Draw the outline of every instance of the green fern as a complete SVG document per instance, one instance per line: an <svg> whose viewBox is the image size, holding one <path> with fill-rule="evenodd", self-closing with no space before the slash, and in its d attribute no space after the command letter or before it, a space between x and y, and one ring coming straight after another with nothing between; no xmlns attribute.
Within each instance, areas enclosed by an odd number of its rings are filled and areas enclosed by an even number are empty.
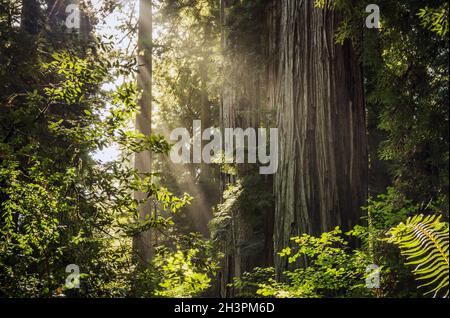
<svg viewBox="0 0 450 318"><path fill-rule="evenodd" d="M397 245L400 249L402 254L406 257L408 262L406 264L415 266L413 273L417 281L420 282L419 288L426 288L425 295L434 293L434 297L441 295L448 298L449 290L449 227L447 222L441 222L441 216L433 215L425 216L421 214L408 218L405 223L401 223L390 229L387 241Z"/></svg>

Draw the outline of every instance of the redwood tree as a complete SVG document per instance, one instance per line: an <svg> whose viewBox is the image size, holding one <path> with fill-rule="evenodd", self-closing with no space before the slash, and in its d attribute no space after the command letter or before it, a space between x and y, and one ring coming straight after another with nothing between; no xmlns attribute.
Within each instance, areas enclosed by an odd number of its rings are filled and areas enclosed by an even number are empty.
<svg viewBox="0 0 450 318"><path fill-rule="evenodd" d="M350 41L345 41L342 45L336 43L334 36L340 21L339 12L328 8L316 8L314 0L297 1L293 0L282 0L272 2L274 15L269 28L269 102L277 111L277 119L279 131L279 168L275 178L274 186L276 201L274 239L275 251L279 251L290 244L290 238L305 233L317 235L339 226L347 230L357 223L361 216L361 207L365 202L367 194L367 145L362 78L361 70L357 57ZM276 257L275 264L278 274L287 267L286 260Z"/></svg>

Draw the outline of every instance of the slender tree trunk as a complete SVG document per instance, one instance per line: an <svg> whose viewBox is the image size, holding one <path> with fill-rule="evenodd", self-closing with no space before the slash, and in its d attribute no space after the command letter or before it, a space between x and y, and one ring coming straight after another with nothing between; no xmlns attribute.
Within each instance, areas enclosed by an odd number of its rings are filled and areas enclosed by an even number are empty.
<svg viewBox="0 0 450 318"><path fill-rule="evenodd" d="M41 12L38 0L22 0L21 23L21 28L26 32L32 35L38 34L39 27L38 23Z"/></svg>
<svg viewBox="0 0 450 318"><path fill-rule="evenodd" d="M227 6L233 5L238 1L224 0L221 4L221 18L223 27L222 34L222 46L224 53L224 81L222 89L222 101L220 117L220 124L222 131L226 128L259 128L261 124L266 124L268 116L265 107L265 94L264 65L260 59L255 59L255 53L263 55L265 52L255 52L235 51L233 39L229 39L227 33ZM256 267L272 266L273 209L259 208L256 202L243 202L242 207L232 210L231 223L227 234L228 238L223 251L225 257L220 276L220 296L225 297L234 297L238 291L228 286L233 282L233 277L239 277L245 272L250 271ZM223 190L230 184L235 184L238 179L244 180L248 177L257 178L253 164L240 164L237 169L237 175L222 175L222 184ZM272 178L260 176L256 185L257 189L247 189L247 184L243 186L244 191L266 191L270 194L272 187ZM261 34L255 34L255 41L262 41ZM248 200L245 195L237 200Z"/></svg>
<svg viewBox="0 0 450 318"><path fill-rule="evenodd" d="M138 56L139 72L137 81L138 87L142 94L138 102L140 108L140 112L136 117L136 121L135 125L137 130L144 135L151 135L152 109L152 9L151 0L140 0L139 18L138 27ZM133 246L137 255L142 262L146 263L150 261L154 253L155 233L149 230L135 236L133 242ZM151 153L148 151L135 154L135 168L142 173L147 173L151 172ZM152 207L149 201L147 204L142 204L139 208L140 219L144 220L152 216ZM135 195L136 199L144 199L147 194L138 192Z"/></svg>
<svg viewBox="0 0 450 318"><path fill-rule="evenodd" d="M268 68L269 86L269 100L273 108L277 109L279 134L279 167L274 186L276 198L275 225L275 263L278 275L288 266L285 258L278 257L276 253L290 244L290 237L307 233L316 235L340 225L346 231L359 221L361 214L361 207L365 202L367 194L367 146L361 70L351 44L347 41L343 45L335 44L334 35L339 22L338 12L314 8L314 0L277 0L272 4L278 15L272 19L270 63Z"/></svg>

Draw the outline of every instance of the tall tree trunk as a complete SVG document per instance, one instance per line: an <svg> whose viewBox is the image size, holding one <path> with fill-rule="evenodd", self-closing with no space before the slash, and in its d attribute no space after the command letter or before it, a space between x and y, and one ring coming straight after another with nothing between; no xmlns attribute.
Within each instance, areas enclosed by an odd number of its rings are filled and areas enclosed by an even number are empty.
<svg viewBox="0 0 450 318"><path fill-rule="evenodd" d="M21 22L21 26L22 30L32 35L38 34L39 29L39 25L38 25L40 14L41 16L41 11L38 0L22 0Z"/></svg>
<svg viewBox="0 0 450 318"><path fill-rule="evenodd" d="M152 7L151 0L140 0L139 18L138 27L138 56L139 72L137 81L138 83L138 88L142 93L138 103L140 107L140 112L136 117L136 121L135 125L137 130L144 135L151 135L152 109ZM150 229L135 236L133 240L133 247L140 260L144 263L148 263L152 257L154 252L155 234ZM135 168L142 173L147 173L151 172L151 153L148 151L135 154ZM149 201L139 207L140 219L144 220L152 216L152 207ZM146 197L146 193L136 192L135 197L140 200Z"/></svg>
<svg viewBox="0 0 450 318"><path fill-rule="evenodd" d="M272 3L278 16L272 20L270 33L272 42L269 62L269 101L278 112L279 144L279 167L274 186L276 198L275 225L275 253L290 244L290 237L305 233L316 234L331 230L336 226L349 229L360 220L361 212L360 207L364 204L367 194L367 146L361 70L351 44L347 40L343 45L335 44L334 35L339 22L338 12L313 7L315 0L277 0ZM279 275L287 266L286 260L276 256L275 265Z"/></svg>
<svg viewBox="0 0 450 318"><path fill-rule="evenodd" d="M235 0L222 0L221 5L221 22L224 27L222 31L222 48L224 52L224 83L222 89L222 101L220 116L220 125L223 133L224 128L258 128L267 123L268 114L265 110L265 94L264 67L259 58L255 60L255 53L263 55L265 52L257 52L235 51L235 39L228 39L226 7L236 4ZM257 202L243 201L240 208L231 210L231 223L226 243L223 252L225 256L220 276L220 296L225 297L234 297L238 291L228 286L233 282L233 277L240 277L244 272L249 271L256 267L272 266L273 209L259 207ZM237 175L222 175L222 187L223 191L230 184L234 184L240 179L243 183L242 190L249 192L260 193L264 191L270 196L272 189L272 177L255 176L254 164L240 164L237 168ZM243 181L247 176L259 180L251 185L257 187L252 189ZM261 34L255 34L255 41L262 41ZM241 196L236 200L249 200L246 194Z"/></svg>

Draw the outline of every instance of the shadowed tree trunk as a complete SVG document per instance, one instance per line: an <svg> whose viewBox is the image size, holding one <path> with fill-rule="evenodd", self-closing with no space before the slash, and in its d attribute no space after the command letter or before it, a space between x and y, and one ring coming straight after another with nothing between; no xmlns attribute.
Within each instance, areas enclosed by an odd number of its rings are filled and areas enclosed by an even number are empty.
<svg viewBox="0 0 450 318"><path fill-rule="evenodd" d="M260 59L255 59L255 53L262 56L265 52L249 52L234 49L237 44L232 42L241 40L237 39L229 40L227 32L227 7L234 5L238 1L224 0L221 3L222 41L222 48L225 54L224 71L224 82L222 90L222 102L220 114L220 125L223 133L224 128L257 128L268 125L268 118L270 117L265 108L265 96L264 65ZM273 208L258 206L259 202L246 202L248 194L240 196L237 200L243 200L241 208L231 210L231 222L226 243L223 252L225 256L219 276L220 296L225 297L233 297L239 292L228 286L233 282L233 277L240 277L244 272L249 271L256 267L272 266L273 244L272 238L273 222ZM226 189L227 185L234 184L240 179L243 183L242 190L253 193L265 192L266 196L270 197L272 190L272 176L255 176L254 164L238 164L236 175L222 174L222 190ZM259 180L258 182L248 184L244 179L248 177ZM262 34L255 34L254 40L260 42L262 38Z"/></svg>
<svg viewBox="0 0 450 318"><path fill-rule="evenodd" d="M138 102L140 108L140 112L136 117L136 122L135 124L136 130L145 135L151 135L152 109L152 15L152 9L151 0L140 0L138 31L138 56L139 72L137 81L139 90L142 94ZM152 257L154 252L155 234L150 229L135 236L133 240L133 247L140 260L144 263L148 263ZM142 173L147 173L151 172L151 153L148 151L135 154L135 168ZM143 220L152 216L152 208L150 202L139 206L139 211L140 219ZM136 199L143 199L147 196L145 193L135 192Z"/></svg>
<svg viewBox="0 0 450 318"><path fill-rule="evenodd" d="M26 32L33 35L38 33L39 29L38 23L41 12L38 0L22 0L21 23L21 28Z"/></svg>
<svg viewBox="0 0 450 318"><path fill-rule="evenodd" d="M317 235L338 226L347 231L361 219L361 207L367 198L367 144L361 68L351 43L336 44L334 38L340 19L337 11L315 8L313 0L276 0L268 2L264 19L267 30L267 37L263 38L264 58L260 61L245 52L227 52L221 116L221 127L256 127L266 120L263 115L266 109L276 112L279 132L279 160L278 171L274 178L275 210L273 232L266 229L264 246L273 239L275 265L278 276L288 267L287 261L276 254L283 248L290 245L290 238L305 233ZM226 247L224 269L221 274L222 286L226 286L232 276L238 276L258 263L241 249L251 238L254 225L245 218L246 211L237 211L232 217L229 243ZM222 42L225 48L233 45L224 33ZM225 176L225 184L234 182L234 176ZM233 292L223 287L221 293L229 297ZM246 172L239 168L238 176L243 177ZM260 41L259 34L254 34L254 41ZM227 1L222 1L223 6L234 4ZM267 211L268 221L272 211Z"/></svg>
<svg viewBox="0 0 450 318"><path fill-rule="evenodd" d="M314 8L314 0L297 1L293 0L282 0L272 2L273 12L278 12L271 21L269 55L269 103L277 110L279 134L279 166L274 185L276 200L275 223L275 253L290 245L290 237L307 233L316 235L340 225L346 231L359 221L361 214L361 207L365 202L367 194L367 146L361 70L351 44L347 41L343 45L335 44L334 35L339 22L338 12ZM287 267L286 258L279 258L276 253L275 265L279 275Z"/></svg>

